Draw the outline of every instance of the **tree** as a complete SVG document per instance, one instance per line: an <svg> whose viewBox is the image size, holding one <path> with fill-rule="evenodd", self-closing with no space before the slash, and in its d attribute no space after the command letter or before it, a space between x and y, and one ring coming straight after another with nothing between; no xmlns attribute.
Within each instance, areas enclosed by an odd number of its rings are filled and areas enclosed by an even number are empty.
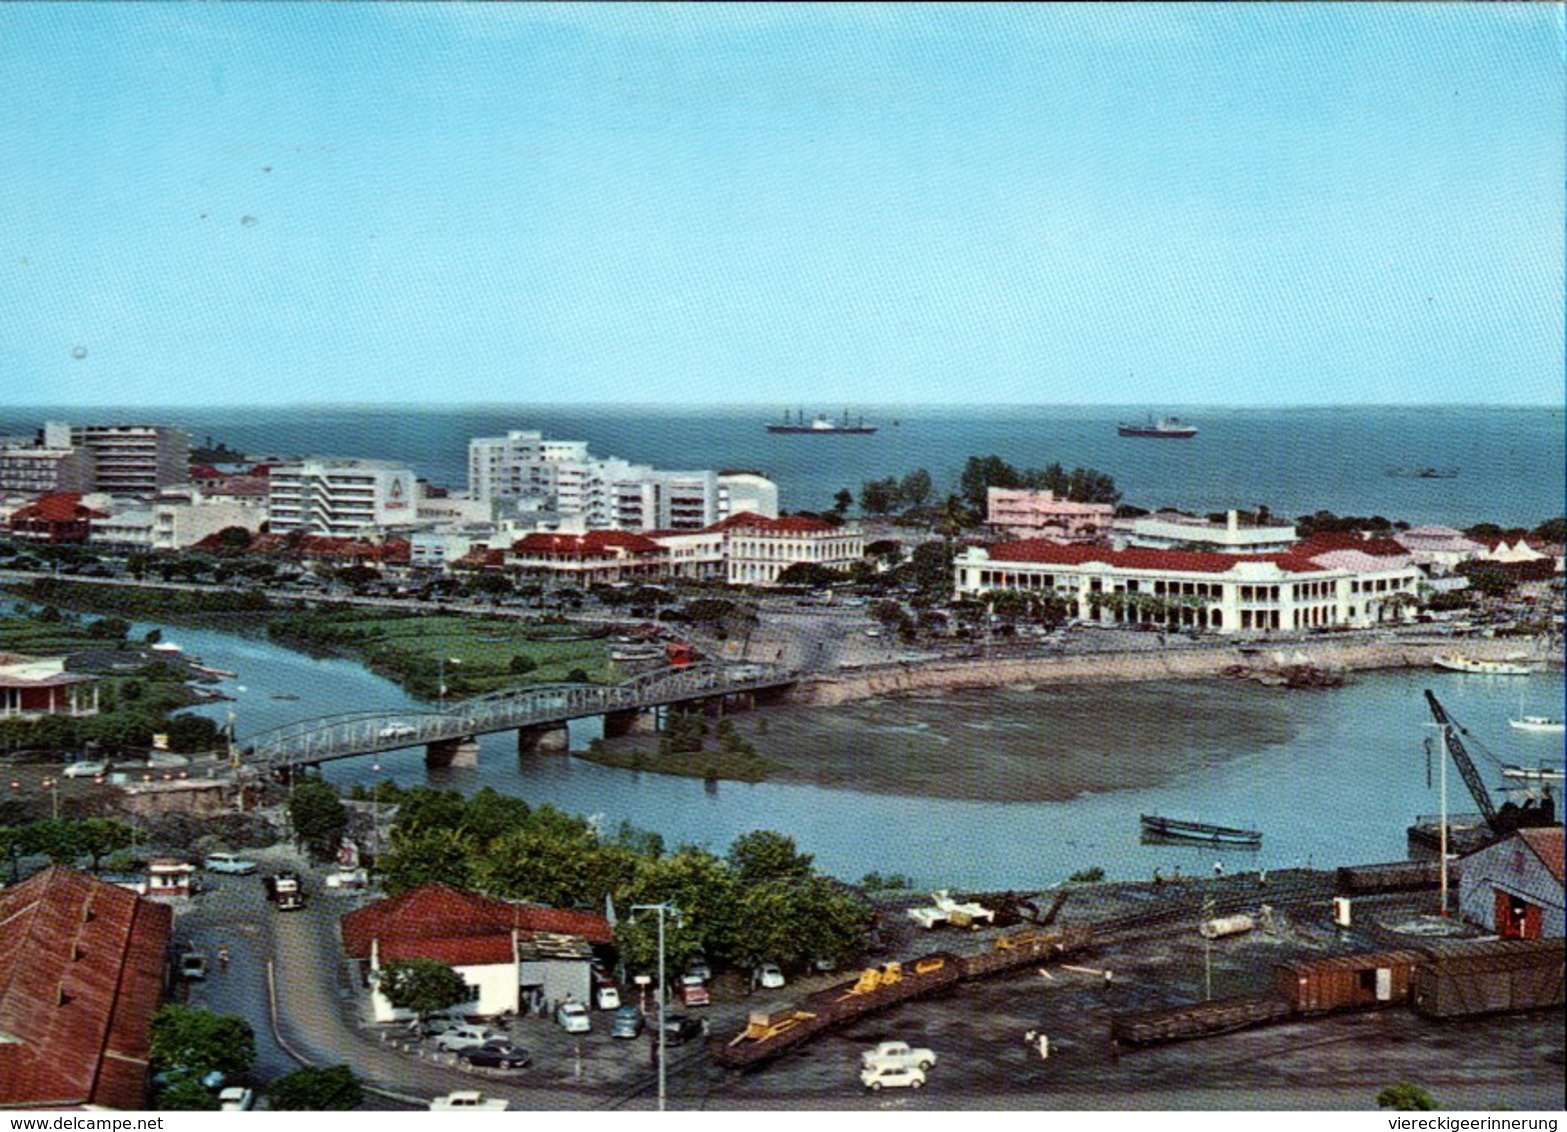
<svg viewBox="0 0 1567 1132"><path fill-rule="evenodd" d="M381 968L376 978L376 987L394 1008L412 1010L420 1020L470 998L467 985L461 975L449 964L429 959L392 960Z"/></svg>
<svg viewBox="0 0 1567 1132"><path fill-rule="evenodd" d="M519 654L511 657L508 666L508 673L515 675L525 675L534 671L538 666L536 660L526 654Z"/></svg>
<svg viewBox="0 0 1567 1132"><path fill-rule="evenodd" d="M798 852L794 838L769 830L759 830L740 835L731 845L726 859L739 885L744 886L781 879L797 880L809 877L813 871L813 855Z"/></svg>
<svg viewBox="0 0 1567 1132"><path fill-rule="evenodd" d="M748 887L741 892L735 912L728 957L738 965L747 966L770 961L797 968L806 967L819 957L846 963L862 952L871 917L867 909L834 882L815 876L801 881L779 879Z"/></svg>
<svg viewBox="0 0 1567 1132"><path fill-rule="evenodd" d="M1538 539L1558 545L1567 542L1567 518L1557 517L1545 521L1538 525L1532 533Z"/></svg>
<svg viewBox="0 0 1567 1132"><path fill-rule="evenodd" d="M1022 486L1018 471L996 455L982 457L972 456L968 458L960 477L960 490L962 499L972 509L981 514L985 513L989 488L1015 489Z"/></svg>
<svg viewBox="0 0 1567 1132"><path fill-rule="evenodd" d="M817 563L798 562L790 565L780 572L776 580L778 585L798 585L814 587L824 587L843 581L845 576L841 572Z"/></svg>
<svg viewBox="0 0 1567 1132"><path fill-rule="evenodd" d="M1398 1111L1431 1111L1439 1108L1431 1094L1421 1087L1408 1082L1398 1082L1381 1090L1377 1097L1378 1108L1391 1108Z"/></svg>
<svg viewBox="0 0 1567 1132"><path fill-rule="evenodd" d="M933 486L930 474L923 466L906 475L900 483L898 492L904 506L916 508L923 506L932 498Z"/></svg>
<svg viewBox="0 0 1567 1132"><path fill-rule="evenodd" d="M558 907L602 906L604 896L629 882L637 865L635 854L619 846L601 844L590 834L564 837L534 829L523 829L501 835L475 863L476 881L481 888L496 896L526 900Z"/></svg>
<svg viewBox="0 0 1567 1132"><path fill-rule="evenodd" d="M381 885L388 895L395 896L426 884L439 883L461 889L472 888L471 843L465 832L457 829L429 828L401 829L401 813L391 835L391 849L380 857L376 863Z"/></svg>
<svg viewBox="0 0 1567 1132"><path fill-rule="evenodd" d="M169 749L174 752L187 754L213 750L217 745L220 733L219 725L209 718L188 713L182 713L169 719L165 732L168 736Z"/></svg>
<svg viewBox="0 0 1567 1132"><path fill-rule="evenodd" d="M40 854L48 856L54 863L71 864L86 851L81 830L81 823L57 819L46 819L31 823L22 828L20 841L23 854Z"/></svg>
<svg viewBox="0 0 1567 1132"><path fill-rule="evenodd" d="M131 845L133 832L132 828L124 822L108 818L94 817L76 823L81 851L91 857L91 870L95 873L99 871L103 857Z"/></svg>
<svg viewBox="0 0 1567 1132"><path fill-rule="evenodd" d="M170 1078L168 1086L157 1094L155 1103L158 1110L167 1111L216 1111L220 1109L220 1101L213 1091L201 1082L198 1077L185 1074L177 1074Z"/></svg>
<svg viewBox="0 0 1567 1132"><path fill-rule="evenodd" d="M171 1004L160 1008L153 1017L150 1032L150 1065L156 1071L166 1071L172 1078L187 1077L196 1079L215 1070L233 1079L248 1071L256 1056L254 1034L248 1022L238 1016L217 1014L205 1009Z"/></svg>
<svg viewBox="0 0 1567 1132"><path fill-rule="evenodd" d="M293 788L289 802L289 813L296 837L308 846L313 856L320 861L335 856L348 823L348 815L335 789L319 779L309 777Z"/></svg>
<svg viewBox="0 0 1567 1132"><path fill-rule="evenodd" d="M880 516L885 515L897 509L901 502L901 492L898 480L894 477L888 477L884 479L863 481L859 498L859 506L863 513Z"/></svg>
<svg viewBox="0 0 1567 1132"><path fill-rule="evenodd" d="M471 593L493 599L509 595L513 592L512 582L503 574L485 571L474 576L466 582L466 587Z"/></svg>
<svg viewBox="0 0 1567 1132"><path fill-rule="evenodd" d="M482 848L504 834L527 826L533 813L532 807L522 799L502 794L487 785L469 798L463 808L462 826L475 845Z"/></svg>
<svg viewBox="0 0 1567 1132"><path fill-rule="evenodd" d="M846 488L842 488L834 494L833 512L841 518L853 504L854 498L851 492Z"/></svg>
<svg viewBox="0 0 1567 1132"><path fill-rule="evenodd" d="M216 540L219 553L237 554L246 551L252 543L252 533L242 526L231 526L222 529L217 534Z"/></svg>
<svg viewBox="0 0 1567 1132"><path fill-rule="evenodd" d="M638 861L633 879L623 889L624 900L617 896L617 905L671 903L681 911L680 924L666 918L666 950L676 963L700 948L712 954L726 954L730 925L734 909L734 878L725 862L705 850L684 846L660 859ZM657 969L656 926L651 917L627 918L617 925L616 938L628 970L649 973Z"/></svg>
<svg viewBox="0 0 1567 1132"><path fill-rule="evenodd" d="M130 623L122 619L113 617L105 617L89 623L86 627L88 634L96 639L111 640L123 640L129 631Z"/></svg>
<svg viewBox="0 0 1567 1132"><path fill-rule="evenodd" d="M357 1109L364 1100L364 1092L360 1083L346 1064L327 1068L305 1067L288 1074L267 1086L266 1093L270 1108L275 1111L346 1111Z"/></svg>

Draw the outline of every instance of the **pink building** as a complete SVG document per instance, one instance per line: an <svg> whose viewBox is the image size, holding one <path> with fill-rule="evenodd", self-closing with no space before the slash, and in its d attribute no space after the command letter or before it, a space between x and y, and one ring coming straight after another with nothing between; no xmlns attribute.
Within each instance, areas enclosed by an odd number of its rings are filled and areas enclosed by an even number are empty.
<svg viewBox="0 0 1567 1132"><path fill-rule="evenodd" d="M1085 542L1107 537L1110 532L1114 511L1110 504L1080 503L1058 498L1050 491L1015 490L990 487L987 491L987 523L997 538L1012 539L1046 538L1059 542Z"/></svg>

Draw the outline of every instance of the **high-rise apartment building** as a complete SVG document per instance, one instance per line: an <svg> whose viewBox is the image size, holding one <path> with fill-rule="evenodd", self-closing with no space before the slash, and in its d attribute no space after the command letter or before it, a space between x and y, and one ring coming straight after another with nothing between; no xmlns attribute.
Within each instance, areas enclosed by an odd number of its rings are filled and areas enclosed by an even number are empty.
<svg viewBox="0 0 1567 1132"><path fill-rule="evenodd" d="M93 490L116 496L153 499L162 488L186 483L188 478L189 439L184 430L168 426L135 424L76 425L55 421L46 423L40 435L40 447L52 449L76 448L91 453L93 469Z"/></svg>
<svg viewBox="0 0 1567 1132"><path fill-rule="evenodd" d="M62 492L84 494L94 491L93 457L89 451L72 447L56 448L20 443L0 444L0 494L20 494L32 496Z"/></svg>

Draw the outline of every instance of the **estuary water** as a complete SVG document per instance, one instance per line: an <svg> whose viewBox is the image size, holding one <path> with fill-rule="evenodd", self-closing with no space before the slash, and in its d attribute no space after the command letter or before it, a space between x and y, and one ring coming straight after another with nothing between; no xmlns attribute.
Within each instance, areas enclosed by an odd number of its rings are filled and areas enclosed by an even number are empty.
<svg viewBox="0 0 1567 1132"><path fill-rule="evenodd" d="M465 490L468 440L534 428L555 439L586 440L592 453L670 469L754 469L776 480L784 510L825 509L840 488L857 494L863 481L927 468L941 494L953 490L967 456L996 454L1017 467L1090 466L1113 475L1127 502L1149 509L1168 505L1200 513L1265 504L1276 514L1290 517L1323 508L1339 513L1463 527L1484 521L1531 527L1563 512L1567 483L1567 418L1562 407L1512 408L1469 406L1279 408L1155 407L1159 414L1179 413L1201 429L1195 439L1178 441L1118 438L1117 420L1142 420L1143 411L1111 406L792 405L790 412L849 414L879 426L875 435L824 437L768 434L763 425L782 418L785 406L693 407L498 405L455 407L428 406L96 408L0 407L0 435L28 436L45 420L162 422L184 427L199 445L209 436L258 459L271 454L370 457L404 461L430 482ZM1455 479L1390 477L1389 469L1458 468Z"/></svg>
<svg viewBox="0 0 1567 1132"><path fill-rule="evenodd" d="M829 873L853 880L870 871L905 873L922 887L1019 888L1047 885L1095 865L1115 879L1211 871L1215 851L1140 844L1137 816L1148 813L1254 827L1265 832L1262 850L1222 852L1226 870L1395 860L1406 856L1405 828L1416 814L1437 812L1436 775L1428 786L1424 739L1433 734L1421 689L1432 686L1449 710L1498 758L1511 762L1561 761L1562 737L1513 733L1505 721L1522 706L1531 713L1560 713L1564 689L1560 671L1521 678L1448 675L1426 670L1360 674L1341 691L1228 693L1230 684L1098 685L1088 691L1098 710L1086 717L1055 698L1017 689L937 699L872 701L834 709L782 709L780 729L797 742L854 743L856 729L889 728L935 732L969 744L993 744L1000 774L1009 755L994 736L1035 735L1041 748L1084 757L1157 760L1172 773L1154 784L1082 795L1058 802L961 801L935 797L864 793L846 785L717 783L612 769L562 755L518 756L512 733L484 737L478 767L426 771L422 747L329 763L324 777L343 786L389 779L472 792L485 787L618 824L622 819L662 834L669 844L694 843L722 852L737 834L764 827L788 833ZM400 688L347 660L314 658L263 641L222 632L163 626L164 638L239 676L221 685L235 700L196 709L220 721L233 710L240 737L300 718L357 709L412 710L418 706ZM1156 740L1162 719L1179 717L1195 694L1233 699L1233 725L1180 733L1174 750ZM1474 810L1457 774L1449 773L1450 810ZM1501 780L1483 750L1475 752L1482 773L1493 786Z"/></svg>

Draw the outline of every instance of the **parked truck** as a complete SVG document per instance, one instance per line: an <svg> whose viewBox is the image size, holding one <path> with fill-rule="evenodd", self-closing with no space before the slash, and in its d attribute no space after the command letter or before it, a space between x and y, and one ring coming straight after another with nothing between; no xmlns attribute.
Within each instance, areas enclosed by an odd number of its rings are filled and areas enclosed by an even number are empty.
<svg viewBox="0 0 1567 1132"><path fill-rule="evenodd" d="M286 870L273 875L264 876L263 882L268 900L276 904L279 911L303 909L305 903L302 880L297 872Z"/></svg>

